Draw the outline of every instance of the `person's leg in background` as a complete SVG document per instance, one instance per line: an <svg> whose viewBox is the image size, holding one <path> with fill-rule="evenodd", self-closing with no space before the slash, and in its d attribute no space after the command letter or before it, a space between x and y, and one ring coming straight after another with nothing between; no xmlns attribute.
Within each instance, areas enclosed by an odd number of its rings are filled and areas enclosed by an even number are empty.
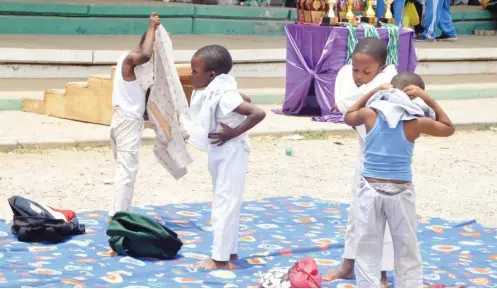
<svg viewBox="0 0 497 289"><path fill-rule="evenodd" d="M405 4L405 0L394 0L393 5L393 13L395 21L395 24L400 27L402 27L402 23L404 10Z"/></svg>
<svg viewBox="0 0 497 289"><path fill-rule="evenodd" d="M437 11L439 10L437 6L439 2L444 0L425 0L424 19L424 31L422 36L416 38L417 41L435 41L435 30L437 26L438 16Z"/></svg>
<svg viewBox="0 0 497 289"><path fill-rule="evenodd" d="M414 1L414 3L415 7L420 19L420 24L416 25L414 28L417 37L422 35L424 31L423 24L423 16L424 18L423 11L423 3L421 3L418 1Z"/></svg>
<svg viewBox="0 0 497 289"><path fill-rule="evenodd" d="M457 35L456 30L452 22L452 18L450 12L450 0L438 0L441 1L440 5L440 10L439 17L438 26L442 32L440 36L436 38L437 40L446 41L456 41L457 39Z"/></svg>

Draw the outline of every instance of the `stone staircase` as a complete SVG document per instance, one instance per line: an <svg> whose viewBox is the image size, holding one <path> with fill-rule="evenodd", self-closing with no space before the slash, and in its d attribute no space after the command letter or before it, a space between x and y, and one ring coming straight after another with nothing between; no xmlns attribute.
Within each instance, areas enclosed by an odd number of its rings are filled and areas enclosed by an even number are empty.
<svg viewBox="0 0 497 289"><path fill-rule="evenodd" d="M112 95L115 67L112 67L110 75L90 75L87 82L70 82L66 84L65 89L51 89L44 91L44 100L28 99L24 99L22 105L22 110L28 112L91 123L106 125L110 125L113 113L112 104ZM190 78L191 69L189 65L177 65L176 67L188 102L190 100L192 89Z"/></svg>

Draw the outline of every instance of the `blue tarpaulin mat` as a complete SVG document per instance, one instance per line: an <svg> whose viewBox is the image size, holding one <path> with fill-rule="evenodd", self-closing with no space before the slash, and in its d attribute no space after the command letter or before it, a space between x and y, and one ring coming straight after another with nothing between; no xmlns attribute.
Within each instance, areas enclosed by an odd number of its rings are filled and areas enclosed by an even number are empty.
<svg viewBox="0 0 497 289"><path fill-rule="evenodd" d="M348 206L305 197L295 198L282 197L244 203L240 225L239 259L232 270L208 272L193 270L192 265L209 257L212 238L210 223L210 203L200 203L135 208L135 212L150 216L178 233L184 244L176 260L166 261L115 256L108 245L108 239L105 234L107 217L105 212L78 213L80 222L87 226L86 235L76 236L63 243L54 245L21 243L10 232L10 223L0 222L0 287L7 287L181 287L244 287L259 286L260 274L274 267L291 267L300 257L313 257L318 264L321 274L341 265ZM423 261L425 285L442 284L448 286L497 287L497 230L486 228L474 222L458 223L437 219L419 219L418 233ZM340 280L324 283L322 287L353 287L354 280ZM393 273L388 273L391 283Z"/></svg>

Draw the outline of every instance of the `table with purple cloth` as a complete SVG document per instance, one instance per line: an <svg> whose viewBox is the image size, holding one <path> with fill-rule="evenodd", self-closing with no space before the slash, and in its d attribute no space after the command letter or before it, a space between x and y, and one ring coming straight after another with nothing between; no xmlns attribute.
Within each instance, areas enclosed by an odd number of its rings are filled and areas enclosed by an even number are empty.
<svg viewBox="0 0 497 289"><path fill-rule="evenodd" d="M346 27L318 26L295 24L287 24L286 29L286 84L285 99L282 109L274 112L289 115L320 115L312 119L318 121L339 122L343 117L338 113L329 113L334 104L334 90L336 77L339 70L346 64L347 58L348 37L349 31ZM399 72L409 71L414 72L417 62L413 40L415 31L408 29L401 29L399 33L398 56L398 64L397 68ZM381 39L388 41L388 31L384 28L377 28L378 33ZM357 28L357 39L362 39L364 35L364 29Z"/></svg>

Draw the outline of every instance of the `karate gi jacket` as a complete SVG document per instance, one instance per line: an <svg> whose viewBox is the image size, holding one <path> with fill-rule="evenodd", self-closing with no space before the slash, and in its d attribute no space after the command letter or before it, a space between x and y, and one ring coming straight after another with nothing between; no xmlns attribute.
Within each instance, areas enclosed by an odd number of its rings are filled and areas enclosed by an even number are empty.
<svg viewBox="0 0 497 289"><path fill-rule="evenodd" d="M151 61L135 68L135 73L142 87L146 89L151 89L147 104L147 112L151 123L156 135L156 139L153 151L158 160L175 179L181 179L187 172L187 166L193 162L185 141L189 136L188 132L191 124L191 116L183 88L180 81L173 59L173 49L171 41L164 27L160 25L155 32L154 53Z"/></svg>

